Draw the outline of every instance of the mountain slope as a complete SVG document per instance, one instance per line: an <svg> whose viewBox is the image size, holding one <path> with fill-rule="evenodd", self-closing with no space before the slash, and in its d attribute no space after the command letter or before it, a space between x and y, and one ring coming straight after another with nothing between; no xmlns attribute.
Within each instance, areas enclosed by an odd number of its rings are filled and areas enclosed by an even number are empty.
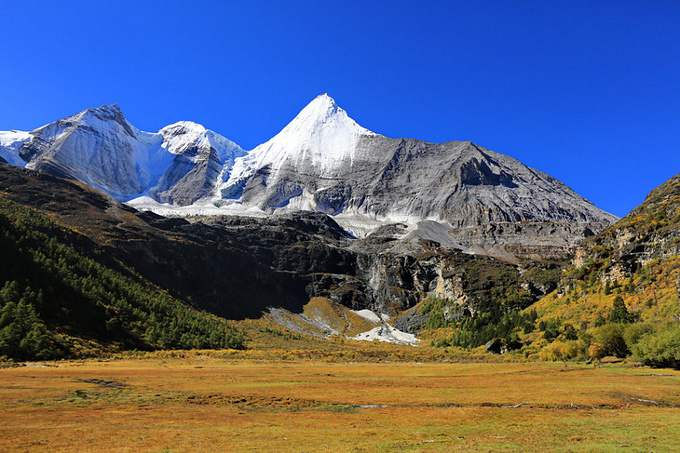
<svg viewBox="0 0 680 453"><path fill-rule="evenodd" d="M96 109L89 109L67 118L42 127L31 132L31 140L22 146L19 154L29 168L59 176L81 181L119 197L142 192L158 178L162 170L169 162L172 156L160 150L160 137L138 131L129 124L116 105L107 105Z"/></svg>
<svg viewBox="0 0 680 453"><path fill-rule="evenodd" d="M583 243L579 250L573 266L565 272L560 292L554 300L547 299L537 304L537 309L545 316L560 316L575 323L580 322L600 327L592 330L599 348L594 351L623 356L633 353L634 357L650 365L680 367L680 257L680 174L676 176L652 191L643 203L614 225ZM627 328L620 323L630 323Z"/></svg>
<svg viewBox="0 0 680 453"><path fill-rule="evenodd" d="M614 266L613 272L626 276L637 266L646 264L653 259L663 259L680 255L680 175L676 175L650 193L642 204L614 225L583 244L577 256L577 265L583 265L592 260L609 258Z"/></svg>
<svg viewBox="0 0 680 453"><path fill-rule="evenodd" d="M43 359L94 354L103 350L178 348L242 348L244 339L224 320L192 308L182 301L172 297L106 254L105 250L86 236L56 222L38 211L11 200L12 196L2 193L0 199L0 355L16 359Z"/></svg>
<svg viewBox="0 0 680 453"><path fill-rule="evenodd" d="M301 316L310 302L323 300L340 313L347 309L372 311L394 317L431 297L452 300L451 317L466 313L500 313L523 308L551 289L543 277L533 280L546 265L528 262L519 267L493 259L440 249L433 241L421 241L422 252L402 253L387 228L384 235L379 231L364 239L353 239L329 217L320 213L294 213L261 218L237 217L169 219L150 213L140 213L83 184L20 168L0 164L0 192L2 198L39 212L71 231L77 231L87 247L101 250L98 260L109 267L123 266L126 270L165 290L176 299L192 300L195 306L231 319L257 318L268 312L280 313L282 309ZM402 325L410 330L419 318L414 317Z"/></svg>
<svg viewBox="0 0 680 453"><path fill-rule="evenodd" d="M181 219L166 219L150 213L139 213L105 194L80 183L29 170L0 164L0 194L9 200L48 216L67 228L80 233L106 251L105 256L123 263L154 284L171 292L173 296L183 300L192 299L202 308L232 319L259 315L266 306L279 304L285 306L287 301L297 301L298 287L292 285L288 290L289 294L281 296L276 288L284 288L289 280L287 273L280 275L247 250L248 240L243 244L233 238L224 236L221 229L200 224L195 225Z"/></svg>

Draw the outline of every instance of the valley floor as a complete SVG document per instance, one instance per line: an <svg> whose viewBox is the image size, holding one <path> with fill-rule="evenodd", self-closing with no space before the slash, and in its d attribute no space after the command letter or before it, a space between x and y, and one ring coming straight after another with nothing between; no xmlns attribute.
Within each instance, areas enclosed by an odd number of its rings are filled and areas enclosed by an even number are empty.
<svg viewBox="0 0 680 453"><path fill-rule="evenodd" d="M66 361L0 369L0 452L64 452L93 451L120 452L352 452L545 451L680 451L680 372L606 363L599 367L570 363L465 363L367 362L359 363L269 359L235 351L231 353L161 353L103 361Z"/></svg>

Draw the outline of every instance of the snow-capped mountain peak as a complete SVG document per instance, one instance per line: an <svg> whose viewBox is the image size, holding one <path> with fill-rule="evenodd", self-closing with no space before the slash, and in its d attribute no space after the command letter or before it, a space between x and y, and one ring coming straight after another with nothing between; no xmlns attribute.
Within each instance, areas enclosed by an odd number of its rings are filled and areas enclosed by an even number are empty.
<svg viewBox="0 0 680 453"><path fill-rule="evenodd" d="M89 108L64 120L65 121L71 120L71 126L83 126L99 131L111 129L116 124L121 127L124 132L132 137L136 137L139 131L126 120L122 112L117 104L105 104L97 108Z"/></svg>
<svg viewBox="0 0 680 453"><path fill-rule="evenodd" d="M236 160L230 176L226 180L223 193L235 193L232 188L261 168L271 166L274 173L283 167L312 168L321 175L333 173L339 166L353 165L358 141L362 137L379 135L359 125L327 94L322 94L313 100L286 126L275 136L267 142L253 149L247 156Z"/></svg>
<svg viewBox="0 0 680 453"><path fill-rule="evenodd" d="M229 172L236 158L245 155L245 151L235 143L197 123L182 121L165 127L156 133L141 131L128 122L117 104L106 104L99 107L87 109L29 132L0 132L0 158L14 165L30 168L81 181L125 201L141 195L154 195L165 202L186 204L211 194L223 171Z"/></svg>
<svg viewBox="0 0 680 453"><path fill-rule="evenodd" d="M318 96L307 105L296 117L289 125L313 125L331 120L336 115L340 115L347 117L346 112L338 106L334 99L326 93Z"/></svg>
<svg viewBox="0 0 680 453"><path fill-rule="evenodd" d="M85 182L122 200L141 199L154 203L164 203L193 212L273 213L308 210L331 214L359 235L383 223L404 222L410 225L424 221L438 222L445 227L422 226L413 235L446 244L453 236L461 247L488 245L487 226L517 222L532 223L524 237L516 240L525 245L541 245L544 238L535 239L546 222L563 232L545 241L563 247L615 220L613 216L601 211L558 181L515 160L467 142L428 143L416 140L387 138L361 127L326 93L312 100L276 136L247 153L231 141L197 123L183 121L165 127L156 133L142 132L129 123L115 104L92 108L29 132L0 132L0 158L10 163Z"/></svg>
<svg viewBox="0 0 680 453"><path fill-rule="evenodd" d="M204 127L203 125L189 121L181 121L162 128L158 133L163 136L163 147L173 154L183 154L190 150L208 150L211 148L217 152L217 156L220 161L232 160L246 153L239 145L215 132Z"/></svg>
<svg viewBox="0 0 680 453"><path fill-rule="evenodd" d="M319 129L327 129L323 132L365 134L372 134L374 133L360 126L352 119L347 115L346 111L339 107L332 97L326 93L318 96L307 105L277 136L283 135L308 134L320 133Z"/></svg>

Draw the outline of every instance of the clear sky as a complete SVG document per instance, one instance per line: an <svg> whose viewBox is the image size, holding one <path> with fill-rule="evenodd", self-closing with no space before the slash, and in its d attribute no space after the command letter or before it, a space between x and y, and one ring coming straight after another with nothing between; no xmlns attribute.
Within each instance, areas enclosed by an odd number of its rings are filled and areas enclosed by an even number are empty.
<svg viewBox="0 0 680 453"><path fill-rule="evenodd" d="M194 120L250 149L274 136L316 95L327 92L362 126L392 138L409 137L433 142L467 140L508 155L561 180L600 207L621 217L644 200L646 193L680 171L680 2L676 0L464 1L141 1L57 1L1 0L0 5L0 130L30 130L90 107L117 102L130 122L142 130L153 131L179 120Z"/></svg>

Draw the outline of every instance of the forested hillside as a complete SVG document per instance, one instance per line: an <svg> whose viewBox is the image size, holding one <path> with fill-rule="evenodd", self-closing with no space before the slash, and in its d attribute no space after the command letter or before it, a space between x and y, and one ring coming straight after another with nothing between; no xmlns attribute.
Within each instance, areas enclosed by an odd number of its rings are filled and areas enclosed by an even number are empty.
<svg viewBox="0 0 680 453"><path fill-rule="evenodd" d="M42 359L85 355L106 350L177 348L244 348L244 338L226 321L213 315L199 311L174 298L110 257L88 238L61 225L38 212L9 200L0 193L0 355L18 359Z"/></svg>

